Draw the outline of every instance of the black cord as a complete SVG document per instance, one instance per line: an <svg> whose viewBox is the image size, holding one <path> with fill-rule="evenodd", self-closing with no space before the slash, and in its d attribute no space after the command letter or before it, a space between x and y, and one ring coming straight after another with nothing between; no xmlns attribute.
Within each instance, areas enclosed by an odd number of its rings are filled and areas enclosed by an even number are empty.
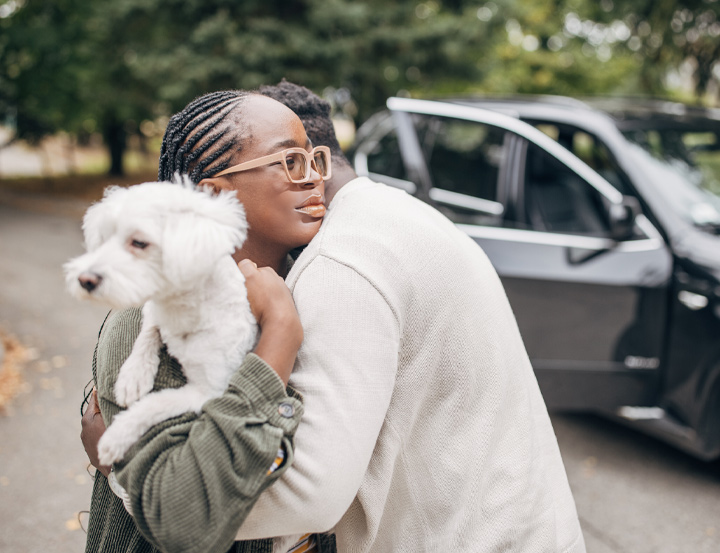
<svg viewBox="0 0 720 553"><path fill-rule="evenodd" d="M90 511L79 511L77 515L78 522L83 532L87 534L87 529L83 524L82 518L81 518L83 514L87 514L89 518Z"/></svg>
<svg viewBox="0 0 720 553"><path fill-rule="evenodd" d="M85 386L83 391L84 397L82 403L80 407L80 411L81 417L85 414L86 408L88 405L90 396L93 392L94 388L94 380L91 378ZM88 387L91 389L88 391Z"/></svg>

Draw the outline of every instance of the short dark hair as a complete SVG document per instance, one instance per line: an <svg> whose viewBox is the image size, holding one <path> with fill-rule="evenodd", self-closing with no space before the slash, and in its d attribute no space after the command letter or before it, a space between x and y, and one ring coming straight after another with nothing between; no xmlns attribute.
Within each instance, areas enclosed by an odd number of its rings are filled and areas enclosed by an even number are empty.
<svg viewBox="0 0 720 553"><path fill-rule="evenodd" d="M350 165L338 142L330 115L331 111L330 104L305 87L295 84L284 79L275 86L266 85L259 88L258 93L271 98L283 104L292 110L301 120L308 136L314 145L320 145L327 146L330 150L334 161Z"/></svg>
<svg viewBox="0 0 720 553"><path fill-rule="evenodd" d="M206 94L194 100L180 112L172 116L166 129L162 142L158 172L158 181L171 181L176 174L187 175L196 184L205 178L209 178L228 167L233 154L241 149L244 141L250 136L243 136L244 127L240 126L241 106L249 93L241 90L230 90Z"/></svg>

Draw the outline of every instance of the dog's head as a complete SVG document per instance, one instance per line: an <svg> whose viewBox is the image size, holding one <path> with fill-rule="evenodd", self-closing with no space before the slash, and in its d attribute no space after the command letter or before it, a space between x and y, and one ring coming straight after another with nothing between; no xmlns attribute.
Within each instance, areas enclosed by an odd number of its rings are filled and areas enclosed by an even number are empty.
<svg viewBox="0 0 720 553"><path fill-rule="evenodd" d="M84 217L83 224L87 253L68 262L65 266L67 284L71 294L80 299L94 299L118 308L143 305L147 300L187 291L196 287L212 273L218 261L242 245L247 235L247 225L243 208L232 192L223 192L217 195L194 187L190 184L145 183L127 188L110 187L100 202L91 206Z"/></svg>

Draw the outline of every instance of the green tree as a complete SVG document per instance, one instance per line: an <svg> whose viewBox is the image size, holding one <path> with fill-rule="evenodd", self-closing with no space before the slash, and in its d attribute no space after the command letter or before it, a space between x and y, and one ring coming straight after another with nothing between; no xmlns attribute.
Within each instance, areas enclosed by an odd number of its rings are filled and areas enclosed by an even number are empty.
<svg viewBox="0 0 720 553"><path fill-rule="evenodd" d="M0 109L17 113L17 136L33 140L60 129L77 134L100 131L111 154L110 174L122 174L122 159L127 131L132 131L133 122L151 116L155 103L152 97L153 91L128 69L120 32L116 35L111 22L104 16L102 2L97 3L78 0L56 0L52 2L11 0L0 6L5 11L0 11Z"/></svg>
<svg viewBox="0 0 720 553"><path fill-rule="evenodd" d="M17 135L31 139L62 129L75 134L101 131L111 153L111 172L120 174L127 133L137 132L137 123L175 112L197 95L222 88L252 88L286 78L320 92L327 86L343 87L351 91L360 121L383 105L387 97L401 92L421 96L469 93L547 93L577 95L638 92L667 95L669 70L692 66L698 95L717 84L720 24L717 20L718 0L491 0L485 3L467 0L243 0L0 0L0 111L17 114Z"/></svg>
<svg viewBox="0 0 720 553"><path fill-rule="evenodd" d="M133 132L138 121L176 111L196 95L223 88L252 88L286 78L321 92L328 84L352 89L360 119L382 106L387 97L408 88L456 91L483 77L483 52L490 51L491 28L476 18L470 2L456 1L444 7L438 2L410 3L401 1L299 0L253 0L247 1L207 0L11 0L5 2L0 16L0 108L18 110L17 135L32 139L60 129L75 133L100 130L111 153L111 173L121 173L126 132Z"/></svg>
<svg viewBox="0 0 720 553"><path fill-rule="evenodd" d="M522 0L510 8L525 32L535 34L539 40L538 55L554 52L558 56L548 58L546 66L553 67L553 61L565 60L562 65L579 69L577 76L585 79L595 92L614 92L666 96L672 92L672 84L668 80L669 75L682 73L688 75L691 94L690 100L700 100L710 87L720 85L720 0L571 0L564 2L557 0Z"/></svg>

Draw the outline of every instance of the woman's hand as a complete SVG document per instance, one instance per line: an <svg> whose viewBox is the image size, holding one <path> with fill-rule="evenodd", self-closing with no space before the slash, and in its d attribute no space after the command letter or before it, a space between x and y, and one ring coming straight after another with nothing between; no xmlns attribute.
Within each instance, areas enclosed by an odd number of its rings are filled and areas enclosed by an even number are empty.
<svg viewBox="0 0 720 553"><path fill-rule="evenodd" d="M238 266L245 277L250 306L260 328L260 338L254 352L274 369L286 385L287 383L299 348L303 339L303 331L291 294L284 281L273 269L266 267L259 268L251 261L246 259L239 262Z"/></svg>
<svg viewBox="0 0 720 553"><path fill-rule="evenodd" d="M106 428L105 424L100 411L97 399L97 390L93 389L88 401L88 405L81 419L81 426L82 428L80 437L91 464L107 478L112 467L101 465L98 459L98 452L97 445Z"/></svg>

